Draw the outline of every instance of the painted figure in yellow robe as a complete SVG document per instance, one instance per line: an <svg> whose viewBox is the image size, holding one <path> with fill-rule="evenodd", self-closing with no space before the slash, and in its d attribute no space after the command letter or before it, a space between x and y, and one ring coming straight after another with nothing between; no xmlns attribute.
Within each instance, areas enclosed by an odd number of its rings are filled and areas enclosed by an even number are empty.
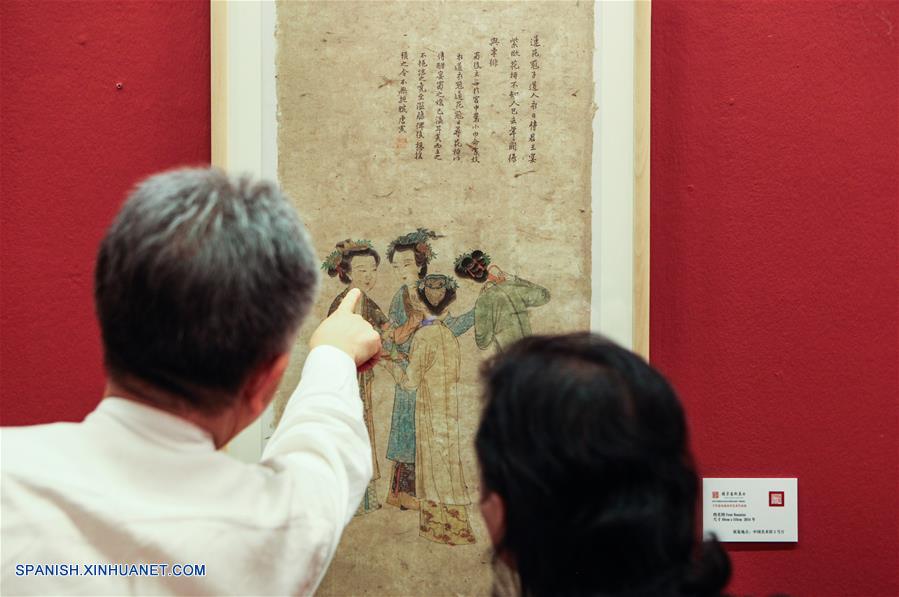
<svg viewBox="0 0 899 597"><path fill-rule="evenodd" d="M328 311L329 315L335 311L351 288L359 288L362 292L357 309L360 315L378 331L383 332L388 326L388 320L377 304L368 295L373 289L376 283L380 256L369 241L361 240L353 241L348 239L336 244L336 250L329 255L321 267L331 276L337 276L348 287L334 299ZM380 478L380 474L377 456L372 404L373 370L358 372L358 384L364 411L364 418L371 444L374 475L367 489L357 515L371 512L381 508L376 489L376 480Z"/></svg>
<svg viewBox="0 0 899 597"><path fill-rule="evenodd" d="M425 318L427 311L417 293L417 283L427 275L428 265L435 255L429 241L441 237L435 232L425 228L418 229L398 237L387 248L387 257L404 283L393 297L389 310L390 329L383 337L386 358L393 361L395 365L403 369L407 366L413 336ZM409 390L398 384L395 389L392 417L387 446L386 457L393 463L389 478L386 503L404 510L419 510L415 487L416 438L415 415L416 389ZM441 320L456 336L463 334L474 325L474 309L458 317L446 316Z"/></svg>
<svg viewBox="0 0 899 597"><path fill-rule="evenodd" d="M417 392L415 408L416 447L415 456L415 490L419 505L419 535L429 540L450 545L470 544L475 542L469 519L468 507L471 503L462 467L459 410L460 348L455 334L442 320L446 306L455 298L456 282L450 277L439 274L429 274L417 283L417 295L430 314L423 321L413 337L405 370L391 363L385 363L401 387Z"/></svg>

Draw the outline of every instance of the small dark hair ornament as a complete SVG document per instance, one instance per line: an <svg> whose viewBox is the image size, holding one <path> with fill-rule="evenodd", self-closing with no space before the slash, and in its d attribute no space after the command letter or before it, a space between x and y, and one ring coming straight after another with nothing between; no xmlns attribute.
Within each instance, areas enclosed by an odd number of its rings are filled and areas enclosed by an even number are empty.
<svg viewBox="0 0 899 597"><path fill-rule="evenodd" d="M364 255L370 255L374 258L376 266L380 264L380 256L374 248L372 242L368 240L355 240L347 239L340 242L335 245L336 249L329 254L321 265L321 269L327 272L330 277L338 276L342 283L350 283L351 263L353 257Z"/></svg>
<svg viewBox="0 0 899 597"><path fill-rule="evenodd" d="M440 315L449 303L455 300L458 284L455 279L449 276L441 274L430 274L419 280L417 284L417 291L418 295L429 311L435 315Z"/></svg>
<svg viewBox="0 0 899 597"><path fill-rule="evenodd" d="M437 255L429 241L439 238L442 236L431 230L424 228L418 228L416 231L400 236L393 240L387 247L387 257L390 262L393 263L395 252L400 251L409 250L413 251L416 265L420 268L419 275L420 279L427 274L427 267L431 260Z"/></svg>
<svg viewBox="0 0 899 597"><path fill-rule="evenodd" d="M488 268L491 263L491 259L488 254L480 250L476 249L460 255L456 258L454 265L456 274L462 277L467 277L479 282L485 282L488 278Z"/></svg>

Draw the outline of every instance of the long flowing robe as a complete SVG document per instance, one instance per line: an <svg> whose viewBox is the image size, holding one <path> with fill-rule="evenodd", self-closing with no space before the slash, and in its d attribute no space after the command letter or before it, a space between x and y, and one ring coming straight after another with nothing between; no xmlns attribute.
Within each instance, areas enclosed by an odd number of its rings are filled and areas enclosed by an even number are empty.
<svg viewBox="0 0 899 597"><path fill-rule="evenodd" d="M365 425L368 431L372 450L373 479L380 479L380 474L375 442L372 400L372 391L374 372L370 369L357 374L360 396L363 403ZM378 331L382 331L382 326L388 322L387 318L375 302L363 292L359 302L361 306L361 316ZM342 302L351 288L347 288L334 299L328 311L328 315L332 314Z"/></svg>
<svg viewBox="0 0 899 597"><path fill-rule="evenodd" d="M416 458L416 425L415 421L416 401L416 390L407 388L397 383L395 390L393 409L386 456L390 460L414 465ZM408 301L403 299L409 292L408 286L404 285L396 292L392 300L389 311L390 327L397 328L407 323L409 316L405 306ZM474 326L475 314L473 309L458 317L448 317L443 321L454 336L459 336ZM408 358L412 344L413 335L403 342L398 344L385 342L385 348ZM403 370L407 367L407 358L396 361Z"/></svg>
<svg viewBox="0 0 899 597"><path fill-rule="evenodd" d="M415 417L416 433L416 497L447 505L466 505L471 503L463 475L461 456L458 394L461 363L460 349L455 334L441 321L434 322L419 329L414 335L409 355L409 362L400 384L405 388L417 390Z"/></svg>
<svg viewBox="0 0 899 597"><path fill-rule="evenodd" d="M479 348L486 349L494 342L500 352L516 341L532 334L529 317L528 309L546 304L550 299L550 293L546 288L515 276L511 276L501 283L489 283L485 286L475 304L475 339Z"/></svg>
<svg viewBox="0 0 899 597"><path fill-rule="evenodd" d="M415 463L415 426L414 419L416 392L414 389L406 389L397 383L395 390L390 432L388 437L387 458L392 461L406 463ZM397 328L407 323L409 316L405 307L404 294L408 294L408 287L403 285L394 296L389 311L390 327ZM411 336L403 342L384 346L391 352L395 351L399 357L408 357L412 342ZM404 370L407 365L407 360L400 358L397 362Z"/></svg>

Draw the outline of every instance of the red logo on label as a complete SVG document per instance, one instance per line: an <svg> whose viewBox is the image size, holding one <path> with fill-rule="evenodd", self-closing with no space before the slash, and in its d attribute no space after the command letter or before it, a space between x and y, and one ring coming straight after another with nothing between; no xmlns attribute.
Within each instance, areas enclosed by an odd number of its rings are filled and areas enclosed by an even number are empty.
<svg viewBox="0 0 899 597"><path fill-rule="evenodd" d="M719 492L717 491L712 491L712 498L719 498Z"/></svg>
<svg viewBox="0 0 899 597"><path fill-rule="evenodd" d="M784 491L769 491L769 507L784 507Z"/></svg>

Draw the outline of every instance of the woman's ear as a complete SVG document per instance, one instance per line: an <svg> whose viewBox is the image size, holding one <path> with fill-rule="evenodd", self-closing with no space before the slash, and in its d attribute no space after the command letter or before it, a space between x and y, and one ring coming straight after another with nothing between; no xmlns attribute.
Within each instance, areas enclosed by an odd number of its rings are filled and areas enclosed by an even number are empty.
<svg viewBox="0 0 899 597"><path fill-rule="evenodd" d="M481 497L480 508L492 545L496 548L501 543L505 533L505 505L503 499L495 492L489 491Z"/></svg>

